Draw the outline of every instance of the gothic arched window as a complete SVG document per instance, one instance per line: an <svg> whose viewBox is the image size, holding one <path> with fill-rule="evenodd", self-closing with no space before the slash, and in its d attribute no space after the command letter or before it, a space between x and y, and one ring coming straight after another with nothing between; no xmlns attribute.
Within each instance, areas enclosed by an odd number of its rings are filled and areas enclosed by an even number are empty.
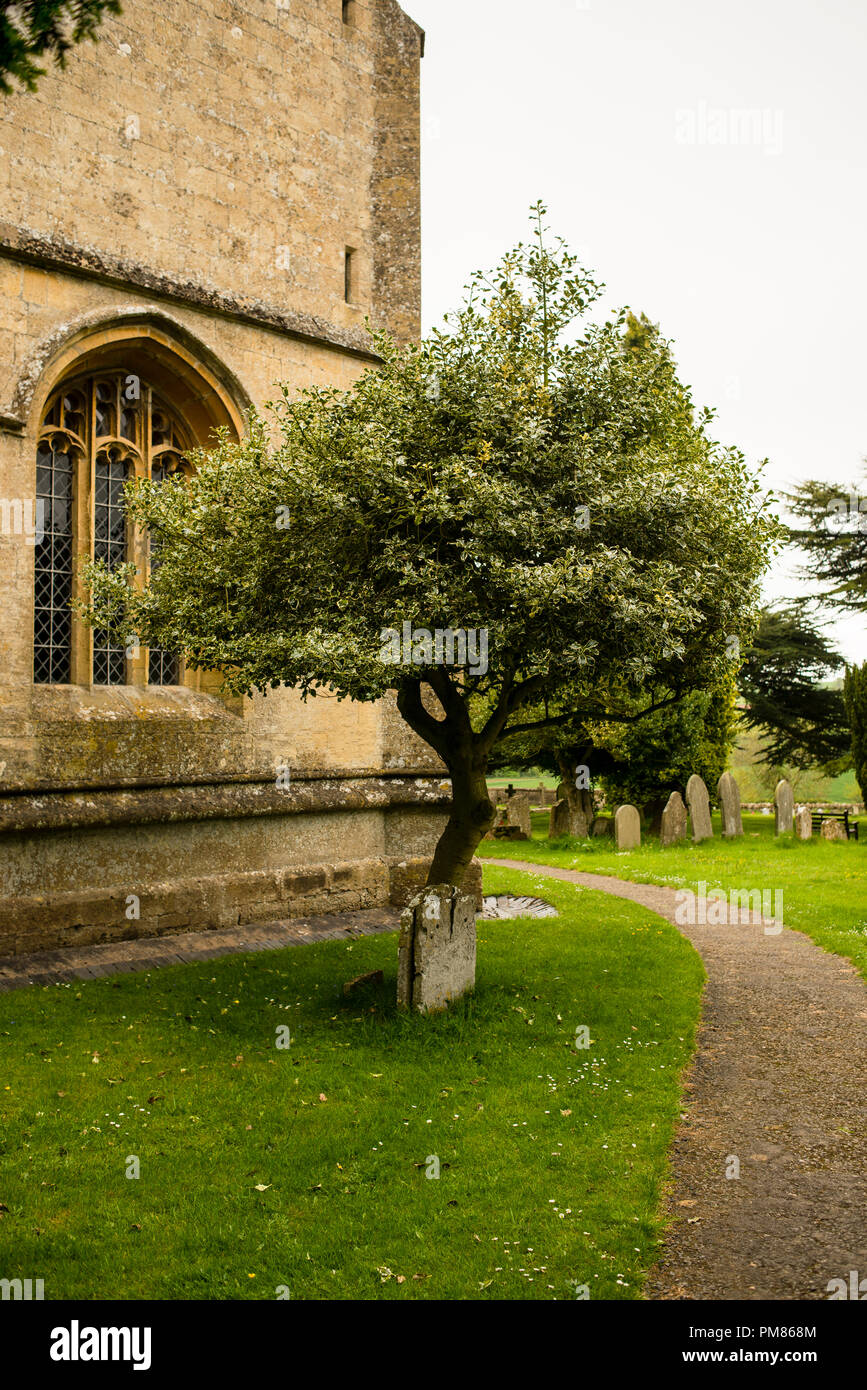
<svg viewBox="0 0 867 1390"><path fill-rule="evenodd" d="M81 555L103 560L110 570L133 558L142 574L159 561L155 544L149 548L126 519L124 485L134 477L161 481L187 466L184 455L194 445L191 433L166 401L137 375L108 372L74 379L53 392L43 413L37 452L37 542L35 550L34 682L45 684L90 683L101 686L130 684L177 685L182 677L178 657L156 649L142 652L132 637L122 646L103 631L90 631L74 620L68 604L81 592L78 570Z"/></svg>

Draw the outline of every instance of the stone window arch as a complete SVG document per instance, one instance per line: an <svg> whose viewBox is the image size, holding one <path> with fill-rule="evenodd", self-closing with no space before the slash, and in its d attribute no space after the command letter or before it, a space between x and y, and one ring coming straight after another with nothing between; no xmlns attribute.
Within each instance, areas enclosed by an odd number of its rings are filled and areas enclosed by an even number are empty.
<svg viewBox="0 0 867 1390"><path fill-rule="evenodd" d="M143 582L159 555L126 516L124 488L134 477L162 481L191 467L186 456L196 445L208 443L201 426L197 432L171 398L171 376L149 370L147 360L134 370L95 362L87 369L69 374L50 394L42 410L38 434L36 467L37 543L35 547L33 678L36 684L171 686L186 683L182 662L172 653L140 647L132 633L125 644L79 622L70 611L70 601L83 595L81 560L90 557L104 561L110 569L132 560Z"/></svg>

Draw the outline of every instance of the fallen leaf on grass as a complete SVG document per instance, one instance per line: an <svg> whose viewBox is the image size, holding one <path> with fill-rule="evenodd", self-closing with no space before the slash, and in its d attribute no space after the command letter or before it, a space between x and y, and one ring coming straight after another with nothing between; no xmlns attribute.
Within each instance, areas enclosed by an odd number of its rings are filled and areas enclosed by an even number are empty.
<svg viewBox="0 0 867 1390"><path fill-rule="evenodd" d="M255 1190L259 1192L263 1192L269 1189L269 1188L274 1185L270 1184L266 1185L260 1184L255 1185Z"/></svg>

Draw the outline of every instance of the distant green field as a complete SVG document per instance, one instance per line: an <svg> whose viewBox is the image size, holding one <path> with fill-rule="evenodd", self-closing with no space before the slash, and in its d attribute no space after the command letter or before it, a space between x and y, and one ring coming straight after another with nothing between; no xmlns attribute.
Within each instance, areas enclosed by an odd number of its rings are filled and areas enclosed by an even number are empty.
<svg viewBox="0 0 867 1390"><path fill-rule="evenodd" d="M730 761L730 769L739 785L742 801L749 803L772 801L774 788L779 774L778 770L769 768L760 761L761 739L754 733L745 730L740 733ZM853 770L832 779L814 771L803 772L793 768L785 768L785 774L793 785L796 801L861 803L861 795ZM489 788L503 788L512 783L517 789L535 789L541 781L549 789L556 789L560 779L553 775L535 770L530 772L506 772L488 778Z"/></svg>

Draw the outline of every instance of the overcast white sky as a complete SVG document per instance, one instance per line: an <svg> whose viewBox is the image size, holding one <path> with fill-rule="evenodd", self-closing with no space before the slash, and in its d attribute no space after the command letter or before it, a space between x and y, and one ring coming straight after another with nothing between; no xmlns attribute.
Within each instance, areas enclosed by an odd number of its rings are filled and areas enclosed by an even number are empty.
<svg viewBox="0 0 867 1390"><path fill-rule="evenodd" d="M867 310L863 251L867 232L867 0L537 0L402 0L405 9L428 31L423 80L423 261L425 329L441 319L474 269L490 266L527 231L527 209L539 197L550 207L549 221L608 286L610 302L645 311L674 342L683 379L693 386L697 403L718 406L717 437L740 447L752 463L768 457L770 485L781 488L808 476L855 482L867 451ZM849 660L867 660L867 626L861 618L834 623L834 634ZM771 596L795 592L788 560L767 584Z"/></svg>

